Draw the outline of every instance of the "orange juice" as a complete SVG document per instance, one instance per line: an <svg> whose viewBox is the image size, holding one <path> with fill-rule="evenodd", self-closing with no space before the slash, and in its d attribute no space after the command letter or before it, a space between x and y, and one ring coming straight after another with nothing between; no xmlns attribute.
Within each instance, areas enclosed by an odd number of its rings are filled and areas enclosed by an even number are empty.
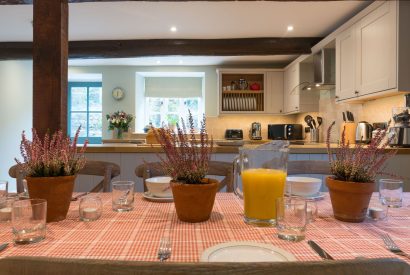
<svg viewBox="0 0 410 275"><path fill-rule="evenodd" d="M281 170L261 168L255 168L242 171L242 179L244 202L244 207L245 217L251 219L265 220L276 219L276 198L283 197L286 178L286 173Z"/></svg>

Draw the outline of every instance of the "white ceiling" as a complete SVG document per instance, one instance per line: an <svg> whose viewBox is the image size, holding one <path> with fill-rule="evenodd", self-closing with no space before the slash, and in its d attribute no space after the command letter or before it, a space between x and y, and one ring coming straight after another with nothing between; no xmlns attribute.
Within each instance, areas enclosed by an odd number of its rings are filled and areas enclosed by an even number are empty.
<svg viewBox="0 0 410 275"><path fill-rule="evenodd" d="M214 38L286 37L321 37L325 36L359 11L369 4L369 2L359 1L284 2L264 1L252 2L240 1L218 2L98 2L69 4L69 40L95 40L177 38L205 39ZM32 41L32 5L0 5L0 41ZM264 63L289 61L295 58L294 56L283 56L275 57L271 56L261 59L257 57L205 57L201 58L183 57L185 65L194 63L197 58L197 65L216 64L227 62L238 63L260 62ZM106 64L127 65L152 65L153 58L138 58L133 60L129 59L119 60L86 60L87 64L100 65ZM178 65L181 58L175 57L162 58L162 64L173 65ZM294 32L286 32L287 25L294 25ZM170 26L176 26L178 31L174 33L170 32ZM73 62L77 65L83 64L85 60Z"/></svg>

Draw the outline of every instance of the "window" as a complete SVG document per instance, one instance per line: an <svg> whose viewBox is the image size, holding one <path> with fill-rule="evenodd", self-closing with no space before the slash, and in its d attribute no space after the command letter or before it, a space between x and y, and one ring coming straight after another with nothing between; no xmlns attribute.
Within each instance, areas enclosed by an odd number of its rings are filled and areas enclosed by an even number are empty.
<svg viewBox="0 0 410 275"><path fill-rule="evenodd" d="M146 97L147 114L146 119L146 124L152 123L153 127L161 127L163 123L170 125L174 125L178 122L179 123L182 117L187 124L188 110L190 110L194 119L194 124L196 128L199 128L199 123L202 118L201 98L170 98L150 97Z"/></svg>
<svg viewBox="0 0 410 275"><path fill-rule="evenodd" d="M87 138L91 144L101 143L102 135L102 82L69 82L68 87L68 133L70 137L74 136L77 129L81 124L81 130L78 142L83 143Z"/></svg>

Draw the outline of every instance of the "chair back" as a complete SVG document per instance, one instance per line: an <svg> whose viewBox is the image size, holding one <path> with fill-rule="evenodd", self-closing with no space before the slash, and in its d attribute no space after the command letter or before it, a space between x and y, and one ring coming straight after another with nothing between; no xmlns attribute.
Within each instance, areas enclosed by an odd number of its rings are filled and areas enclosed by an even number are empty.
<svg viewBox="0 0 410 275"><path fill-rule="evenodd" d="M112 179L120 174L120 167L116 164L111 162L88 160L86 160L86 165L77 173L80 175L85 175L100 176L104 177L97 185L90 190L90 192L97 192L101 191L105 192L109 192L110 188L110 183ZM24 191L23 180L25 177L24 171L20 169L17 164L12 166L9 170L9 174L11 178L16 178L17 192L20 193Z"/></svg>
<svg viewBox="0 0 410 275"><path fill-rule="evenodd" d="M329 175L331 174L329 162L327 161L307 160L303 160L301 161L289 161L287 171L288 175L307 174L314 174Z"/></svg>
<svg viewBox="0 0 410 275"><path fill-rule="evenodd" d="M220 176L225 177L220 181L218 191L226 187L226 192L233 192L234 188L233 187L233 164L229 162L215 161L210 161L209 164L208 175ZM139 177L143 179L144 191L148 191L145 182L146 179L151 177L164 176L165 174L163 170L160 162L151 162L138 165L135 170L135 174Z"/></svg>

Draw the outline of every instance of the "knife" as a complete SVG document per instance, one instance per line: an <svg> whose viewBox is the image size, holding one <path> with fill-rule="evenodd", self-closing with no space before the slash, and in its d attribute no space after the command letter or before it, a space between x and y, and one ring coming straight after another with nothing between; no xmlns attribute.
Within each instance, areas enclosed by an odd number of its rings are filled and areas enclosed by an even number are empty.
<svg viewBox="0 0 410 275"><path fill-rule="evenodd" d="M314 241L310 240L309 239L308 243L310 246L322 259L327 260L333 260L335 259L331 256L317 244Z"/></svg>
<svg viewBox="0 0 410 275"><path fill-rule="evenodd" d="M7 249L8 243L3 243L5 244L1 244L0 247L0 252L4 250L6 247Z"/></svg>
<svg viewBox="0 0 410 275"><path fill-rule="evenodd" d="M346 119L345 112L342 112L343 116L343 121L346 122Z"/></svg>

